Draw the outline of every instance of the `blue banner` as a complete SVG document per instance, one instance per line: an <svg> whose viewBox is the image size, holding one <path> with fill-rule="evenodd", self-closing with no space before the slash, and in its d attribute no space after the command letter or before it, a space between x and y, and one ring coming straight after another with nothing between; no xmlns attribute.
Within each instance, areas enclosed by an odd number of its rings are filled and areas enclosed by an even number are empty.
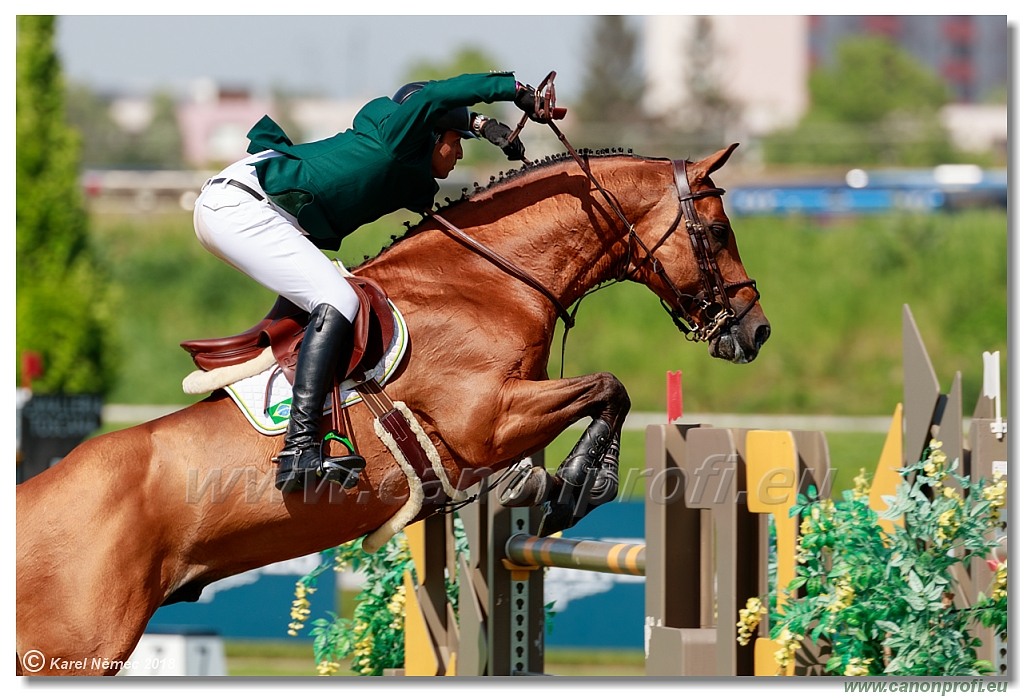
<svg viewBox="0 0 1024 700"><path fill-rule="evenodd" d="M555 568L548 568L544 581L545 603L554 603L554 614L546 634L545 645L549 648L595 648L641 650L644 646L644 577ZM644 504L640 501L630 502L612 502L599 507L585 517L580 523L564 533L566 538L628 543L644 543Z"/></svg>
<svg viewBox="0 0 1024 700"><path fill-rule="evenodd" d="M314 570L323 561L320 553L307 556L269 565L212 583L204 589L199 601L190 603L178 603L159 608L147 627L146 633L207 633L229 638L264 640L300 640L308 642L308 626L295 637L287 635L296 581ZM336 573L329 569L318 577L315 592L307 596L310 603L311 619L321 616L323 610L336 610Z"/></svg>

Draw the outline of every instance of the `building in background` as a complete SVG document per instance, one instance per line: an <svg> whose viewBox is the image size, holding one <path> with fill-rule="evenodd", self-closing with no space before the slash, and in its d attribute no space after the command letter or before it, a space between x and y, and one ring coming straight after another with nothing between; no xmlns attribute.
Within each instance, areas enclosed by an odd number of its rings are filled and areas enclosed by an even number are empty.
<svg viewBox="0 0 1024 700"><path fill-rule="evenodd" d="M1009 72L1008 33L1007 16L997 15L869 16L843 15L807 16L808 59L811 66L828 65L834 56L837 43L854 36L882 36L890 39L931 69L945 81L954 102L972 104L1006 100Z"/></svg>
<svg viewBox="0 0 1024 700"><path fill-rule="evenodd" d="M711 66L721 83L724 94L740 107L739 129L741 133L758 135L795 125L807 109L808 53L808 19L804 16L712 16L710 50L714 56ZM697 63L690 47L697 30L698 16L653 16L645 18L643 26L643 53L647 85L644 108L652 115L670 117L689 101L688 87L693 80L689 65Z"/></svg>
<svg viewBox="0 0 1024 700"><path fill-rule="evenodd" d="M1007 140L1006 106L1009 72L1009 33L1006 16L856 16L729 16L710 16L712 66L726 95L740 108L738 136L745 139L796 125L808 107L808 78L813 69L830 65L839 43L854 36L882 36L889 38L946 81L954 103L941 115L957 146L975 151L1004 148ZM671 117L674 113L686 114L682 108L690 98L687 87L692 84L691 66L696 64L692 46L699 18L695 16L650 16L643 23L643 47L647 86L645 108L651 115Z"/></svg>

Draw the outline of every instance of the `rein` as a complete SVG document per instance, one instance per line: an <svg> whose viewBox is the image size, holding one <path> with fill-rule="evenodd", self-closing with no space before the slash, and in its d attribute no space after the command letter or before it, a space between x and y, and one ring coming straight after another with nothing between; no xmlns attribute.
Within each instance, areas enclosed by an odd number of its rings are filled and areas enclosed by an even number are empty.
<svg viewBox="0 0 1024 700"><path fill-rule="evenodd" d="M552 303L565 325L566 329L574 326L574 314L570 314L553 293L531 274L513 262L502 256L476 240L435 212L429 210L423 214L437 221L445 230L470 248L508 274L540 292Z"/></svg>
<svg viewBox="0 0 1024 700"><path fill-rule="evenodd" d="M639 262L633 263L633 253L627 254L622 270L611 283L633 278L637 272L648 266L675 297L675 309L661 299L663 307L686 338L694 342L706 342L720 334L726 326L739 320L756 304L760 295L754 280L749 279L729 284L725 282L717 263L708 232L696 211L693 201L706 197L721 197L726 191L717 187L693 193L689 186L685 160L672 160L673 174L679 205L676 218L653 247L649 247L642 241L617 200L595 177L589 165L552 121L546 122L615 214L627 228L630 250L635 246L645 252ZM583 296L576 303L571 313L546 286L517 264L505 258L473 238L434 211L426 211L424 216L435 220L445 231L508 274L543 294L553 305L565 326L562 344L563 357L568 330L575 326L575 315ZM696 296L683 293L669 277L655 252L677 229L681 221L685 224L701 275L703 290ZM729 301L729 290L750 286L754 291L754 297L737 315ZM696 314L686 311L689 304L697 304ZM602 285L586 293L584 297L604 286Z"/></svg>

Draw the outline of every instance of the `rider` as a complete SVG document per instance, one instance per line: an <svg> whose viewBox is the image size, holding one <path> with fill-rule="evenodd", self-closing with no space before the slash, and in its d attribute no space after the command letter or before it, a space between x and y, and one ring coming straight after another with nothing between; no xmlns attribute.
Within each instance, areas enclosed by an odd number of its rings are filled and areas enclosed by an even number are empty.
<svg viewBox="0 0 1024 700"><path fill-rule="evenodd" d="M511 161L524 158L524 145L506 124L468 110L473 104L511 101L536 121L534 89L517 81L511 72L493 72L404 85L392 98L382 97L370 101L358 112L350 129L321 141L295 145L269 116L265 116L248 132L250 156L235 162L205 184L193 211L197 238L210 252L310 313L295 372L291 412L283 448L277 457L276 487L286 493L304 488L321 476L349 488L355 485L366 462L345 439L350 454L322 460L320 425L325 401L338 367L347 368L353 345L353 323L360 305L351 287L321 250L338 250L343 238L365 224L402 207L421 212L430 208L439 187L435 179L447 178L463 154L461 139L482 136L502 149Z"/></svg>

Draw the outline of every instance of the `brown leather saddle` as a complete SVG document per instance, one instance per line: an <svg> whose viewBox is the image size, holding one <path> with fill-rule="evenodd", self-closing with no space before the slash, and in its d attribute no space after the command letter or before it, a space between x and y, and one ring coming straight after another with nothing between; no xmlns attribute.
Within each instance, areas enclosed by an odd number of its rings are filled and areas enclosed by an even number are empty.
<svg viewBox="0 0 1024 700"><path fill-rule="evenodd" d="M180 346L189 352L198 369L209 370L235 365L256 358L269 347L289 382L293 382L299 349L310 314L283 297L279 298L261 321L244 332L224 338L184 341ZM359 309L354 325L354 347L349 365L338 379L343 380L358 372L370 370L382 359L393 339L396 331L394 315L384 290L374 281L360 277L346 277L359 299Z"/></svg>

